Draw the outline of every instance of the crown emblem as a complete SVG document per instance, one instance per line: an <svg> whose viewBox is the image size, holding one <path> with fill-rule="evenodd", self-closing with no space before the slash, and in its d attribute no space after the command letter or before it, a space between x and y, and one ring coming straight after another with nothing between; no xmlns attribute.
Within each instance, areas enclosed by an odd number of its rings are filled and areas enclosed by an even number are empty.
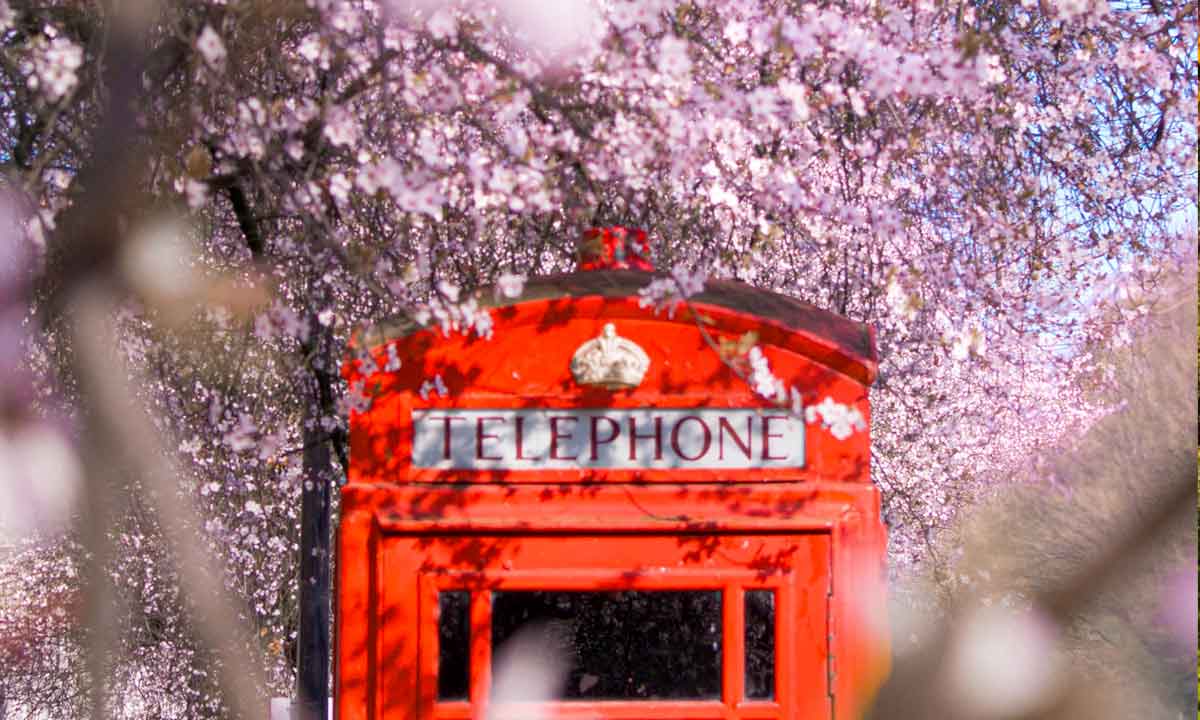
<svg viewBox="0 0 1200 720"><path fill-rule="evenodd" d="M583 343L576 351L571 359L570 368L578 385L598 385L610 390L633 388L640 384L649 366L649 358L642 348L633 342L616 334L615 326L611 323L606 323L599 336Z"/></svg>

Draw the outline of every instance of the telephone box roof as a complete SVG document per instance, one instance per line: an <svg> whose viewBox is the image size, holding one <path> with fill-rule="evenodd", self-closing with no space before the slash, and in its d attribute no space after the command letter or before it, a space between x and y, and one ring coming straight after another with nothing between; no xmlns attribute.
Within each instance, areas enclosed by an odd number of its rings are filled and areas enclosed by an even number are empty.
<svg viewBox="0 0 1200 720"><path fill-rule="evenodd" d="M873 328L867 325L785 295L731 280L708 280L702 292L688 298L692 306L701 316L713 315L716 329L722 329L721 315L752 317L759 327L774 326L783 332L776 338L762 337L763 342L792 346L803 353L818 356L823 362L867 385L874 381L878 365ZM491 287L484 287L479 294L480 305L492 309L497 319L504 320L504 309L531 303L570 299L594 298L613 299L636 297L639 291L664 274L630 270L593 270L531 277L525 283L522 294L516 298L495 300ZM373 347L426 329L409 316L399 316L366 329L354 339L353 345ZM675 322L696 323L689 312L676 312ZM780 341L785 334L792 342Z"/></svg>

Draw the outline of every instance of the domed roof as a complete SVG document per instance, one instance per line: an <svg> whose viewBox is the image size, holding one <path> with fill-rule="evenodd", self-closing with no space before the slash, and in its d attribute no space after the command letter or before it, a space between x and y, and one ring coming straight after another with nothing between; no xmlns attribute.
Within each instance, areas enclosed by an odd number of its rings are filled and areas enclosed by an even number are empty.
<svg viewBox="0 0 1200 720"><path fill-rule="evenodd" d="M792 348L866 384L874 381L878 364L872 327L785 295L761 289L734 280L708 280L702 292L689 298L689 303L699 315L719 330L723 324L718 316L730 313L751 317L765 328L774 327L777 331L761 341ZM532 277L527 280L520 297L496 301L490 286L479 292L479 305L493 309L498 320L506 317L505 309L537 302L549 303L592 297L617 299L633 296L663 274L629 270L592 270ZM373 347L424 329L413 318L405 316L387 321L365 331L354 342ZM698 322L690 313L678 312L675 321L685 323Z"/></svg>

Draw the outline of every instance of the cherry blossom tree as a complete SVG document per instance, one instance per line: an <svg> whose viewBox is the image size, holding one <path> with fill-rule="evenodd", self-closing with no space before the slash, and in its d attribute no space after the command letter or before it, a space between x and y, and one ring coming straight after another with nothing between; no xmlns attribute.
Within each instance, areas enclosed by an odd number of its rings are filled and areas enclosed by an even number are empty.
<svg viewBox="0 0 1200 720"><path fill-rule="evenodd" d="M68 716L84 712L89 685L79 627L52 611L81 603L68 578L86 573L86 531L68 518L87 463L83 341L72 331L71 292L102 276L117 289L109 318L135 405L148 411L181 495L200 509L200 533L220 565L224 586L243 601L244 637L272 693L288 693L296 635L296 522L301 497L344 471L346 413L367 401L338 379L342 351L352 329L402 314L447 331L491 335L489 304L518 297L525 277L573 268L576 240L588 226L625 225L648 229L658 270L643 299L667 312L714 278L733 278L794 296L875 326L881 370L873 392L873 476L883 490L896 576L940 561L936 539L968 507L1101 419L1120 401L1080 390L1076 377L1113 378L1100 346L1125 345L1162 279L1195 263L1196 138L1195 4L1163 1L843 2L612 0L528 3L370 1L132 3L119 12L100 3L0 0L0 149L7 206L0 244L0 466L51 466L54 492L31 494L39 480L11 469L9 497L34 498L36 511L5 516L5 567L20 568L3 591L4 622L21 627L0 692L22 707ZM144 699L115 709L116 715L219 716L225 703L180 589L180 555L133 488L115 509L107 578L120 602L108 699L135 691ZM783 400L758 348L741 348L748 381L767 398ZM306 468L303 457L315 442L333 451L329 467ZM37 603L43 575L64 585L51 610ZM54 672L64 690L43 694Z"/></svg>

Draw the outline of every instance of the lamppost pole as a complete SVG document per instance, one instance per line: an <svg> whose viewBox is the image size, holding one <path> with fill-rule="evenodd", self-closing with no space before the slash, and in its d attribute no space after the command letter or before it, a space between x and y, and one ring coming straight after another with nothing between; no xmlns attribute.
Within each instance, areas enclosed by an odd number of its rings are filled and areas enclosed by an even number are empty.
<svg viewBox="0 0 1200 720"><path fill-rule="evenodd" d="M331 462L330 443L321 421L323 409L319 380L311 383L305 398L305 410L303 430L303 483L301 515L299 613L297 679L300 720L328 720L330 648L330 527ZM322 363L330 341L327 329L313 319L310 325L311 349L309 362Z"/></svg>

